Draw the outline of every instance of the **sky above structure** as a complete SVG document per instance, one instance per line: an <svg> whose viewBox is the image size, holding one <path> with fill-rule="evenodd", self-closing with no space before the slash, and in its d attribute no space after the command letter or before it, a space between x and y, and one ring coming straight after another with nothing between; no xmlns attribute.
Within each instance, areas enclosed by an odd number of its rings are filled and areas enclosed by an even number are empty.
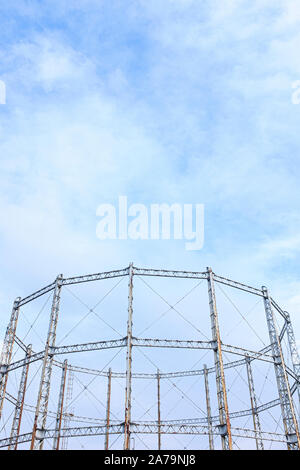
<svg viewBox="0 0 300 470"><path fill-rule="evenodd" d="M292 103L293 83L300 79L300 8L298 0L225 0L104 1L80 0L69 2L60 0L30 1L14 0L1 4L0 79L6 83L6 105L0 105L0 227L1 273L0 302L4 323L0 326L3 334L12 301L18 295L24 296L53 280L61 272L68 276L120 268L133 261L136 266L203 271L209 265L218 273L256 286L269 285L273 294L292 315L298 339L300 335L299 257L300 253L299 217L299 128L300 106ZM203 250L187 252L182 241L144 241L122 240L102 241L96 238L96 208L103 203L117 204L119 195L126 195L131 203L201 203L205 205L205 238Z"/></svg>

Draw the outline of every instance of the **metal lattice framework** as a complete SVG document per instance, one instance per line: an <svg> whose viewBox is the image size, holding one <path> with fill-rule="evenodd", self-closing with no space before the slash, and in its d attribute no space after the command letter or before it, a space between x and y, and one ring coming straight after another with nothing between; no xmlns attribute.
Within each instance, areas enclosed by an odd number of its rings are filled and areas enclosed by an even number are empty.
<svg viewBox="0 0 300 470"><path fill-rule="evenodd" d="M68 438L82 436L105 436L105 449L109 449L111 435L124 435L124 450L130 449L133 435L157 434L157 448L161 449L161 436L165 434L174 435L207 435L210 450L216 448L216 439L220 439L222 450L232 450L234 438L254 439L258 450L263 450L266 442L283 442L288 450L300 450L299 428L296 409L299 405L300 393L300 360L290 317L272 298L265 287L259 289L217 275L209 268L202 272L159 270L138 268L130 264L128 268L102 273L66 278L61 275L51 284L24 298L19 297L15 300L4 340L0 368L0 417L6 402L12 403L14 410L10 436L0 439L0 447L15 449L22 443L30 442L30 449L43 449L45 441L52 440L52 449L66 448ZM133 333L134 306L133 293L135 276L144 277L156 277L204 280L207 282L209 311L211 327L211 341L135 337ZM65 286L104 280L119 277L128 277L128 315L126 336L118 339L60 346L56 344L56 335L59 318L61 296ZM215 287L217 283L261 298L264 309L269 337L269 344L259 351L222 343ZM161 415L161 381L166 380L203 375L206 407L206 417L164 420ZM158 370L154 373L133 372L132 356L134 347L145 348L207 350L213 354L214 365L200 369L167 372ZM72 398L73 373L87 374L107 380L106 411L103 419L75 416L69 405ZM17 335L18 320L22 315L21 308L52 291L53 296L47 337L44 349L38 352L34 351L31 345L26 345ZM74 365L69 360L59 361L59 356L75 353L109 350L122 347L126 352L126 368L124 372L117 372L111 369L99 370ZM157 384L157 421L132 420L132 379L155 380ZM249 407L238 411L231 411L228 402L228 387L226 383L226 370L245 368L247 375ZM259 404L252 368L253 363L266 363L275 369L277 398ZM125 395L124 418L121 422L111 417L111 392L113 379L125 379ZM39 360L41 364L40 382L35 407L26 403L27 378L30 366ZM260 418L262 412L279 408L284 432L263 431ZM58 390L57 411L49 411L49 399L53 368L61 369L60 385ZM17 369L21 370L18 392L16 397L8 392L7 385L10 374ZM22 416L24 409L34 415L32 431L28 433L21 433ZM218 413L214 415L211 408L211 395L208 378L214 376ZM252 418L253 429L235 426L234 420L243 416ZM288 344L291 363L287 363L282 345L284 338ZM17 347L25 353L22 359L14 360L13 347ZM233 361L226 361L223 356L227 353L238 357ZM282 318L283 326L278 330L276 315ZM49 417L56 419L54 428L48 427ZM86 424L78 427L76 423Z"/></svg>

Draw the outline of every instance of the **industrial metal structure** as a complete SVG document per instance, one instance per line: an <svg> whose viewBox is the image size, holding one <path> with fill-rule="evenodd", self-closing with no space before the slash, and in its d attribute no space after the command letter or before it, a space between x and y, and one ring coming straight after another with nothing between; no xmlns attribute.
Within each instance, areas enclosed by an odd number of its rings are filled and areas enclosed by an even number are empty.
<svg viewBox="0 0 300 470"><path fill-rule="evenodd" d="M0 369L0 416L9 403L12 411L6 422L1 421L0 447L10 449L25 448L43 450L45 443L54 450L66 449L71 437L103 436L103 449L113 448L112 437L123 437L122 448L126 450L134 448L136 436L142 442L142 436L152 435L151 448L171 448L166 436L179 436L179 447L185 448L181 436L202 436L203 440L193 447L229 450L236 448L249 448L248 442L253 442L257 450L263 450L272 442L276 448L300 450L299 423L300 375L300 360L290 317L269 294L267 288L256 288L216 275L210 267L201 272L143 269L130 265L124 269L83 276L65 278L61 275L51 284L24 298L18 297L14 302L3 344ZM133 327L135 320L135 278L162 278L203 282L208 296L206 317L201 312L201 324L209 323L210 337L205 340L198 338L146 338L135 335ZM116 278L128 278L127 332L125 336L115 339L101 340L101 331L96 332L99 341L62 345L57 344L56 337L61 314L61 302L63 291L69 286L107 280ZM268 339L263 348L249 348L245 346L247 334L238 337L239 345L223 343L221 323L222 312L217 304L216 285L257 298L262 309ZM47 334L43 350L39 351L19 337L17 326L22 318L23 308L47 294L53 296ZM74 410L73 381L77 373L89 375L102 380L103 384L97 388L96 394L106 402L103 416L95 415L84 418L76 415ZM124 371L116 371L111 367L96 369L74 364L69 358L60 363L59 357L68 354L112 350L117 349L127 351ZM201 410L196 401L203 398L204 407L203 416L185 416L185 407L181 407L181 417L167 419L163 411L166 401L162 388L165 381L172 383L177 393ZM202 364L202 368L185 368L179 371L177 365L166 371L155 363L164 358L166 350L177 351L189 350L198 355L201 349L211 354L211 364ZM154 382L155 419L147 420L133 418L133 381ZM163 351L155 362L151 360L154 370L150 372L135 372L133 354L134 349L154 348ZM262 399L262 391L258 394L254 368L258 369L267 364L269 373L274 375L274 381L268 380L268 400ZM111 397L116 379L124 380L123 391L117 396L123 410L123 417L113 418ZM192 376L203 381L193 398L174 383L175 379L183 380ZM39 383L34 394L29 394L35 403L29 405L28 376L31 366L36 363L42 365L38 371ZM237 374L237 378L247 384L247 394L239 387L236 399L231 397L232 386L228 387L228 375L232 370ZM13 394L8 391L8 384L14 371L19 371L17 392ZM231 300L232 308L236 309L255 335L260 337L260 325L251 326L246 318ZM179 312L175 304L168 303L168 310L177 314L192 326L192 322ZM265 429L262 422L265 412L273 418ZM50 409L49 404L50 391L55 396L56 408ZM24 410L32 417L24 428ZM252 425L236 425L243 416ZM150 321L154 318L151 304L147 304ZM198 300L192 305L196 312L193 318L197 318ZM237 399L242 399L245 406L237 408ZM23 357L16 358L15 349L22 351ZM109 323L109 314L102 320ZM264 383L270 377L265 374ZM54 425L48 425L51 418ZM77 426L80 421L85 426Z"/></svg>

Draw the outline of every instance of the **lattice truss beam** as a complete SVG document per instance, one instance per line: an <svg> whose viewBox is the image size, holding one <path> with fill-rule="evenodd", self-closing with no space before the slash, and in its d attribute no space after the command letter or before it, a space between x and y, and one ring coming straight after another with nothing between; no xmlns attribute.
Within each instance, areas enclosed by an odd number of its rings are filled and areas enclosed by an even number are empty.
<svg viewBox="0 0 300 470"><path fill-rule="evenodd" d="M284 442L288 449L300 449L298 421L295 406L295 395L300 401L300 359L289 313L281 309L265 288L259 289L217 275L209 268L203 272L196 272L144 269L131 265L124 269L90 275L65 278L61 275L51 284L24 298L16 298L4 340L0 366L0 417L6 400L15 406L10 436L0 440L0 446L15 450L20 443L30 442L30 449L42 449L46 440L52 440L54 449L66 448L69 437L105 435L105 449L109 449L109 435L124 435L124 449L131 449L131 435L158 434L158 448L161 449L161 434L205 435L209 436L209 448L214 449L216 437L221 439L222 449L232 449L236 438L255 439L257 449L264 450L264 442ZM207 280L211 325L211 338L204 341L137 337L133 335L133 282L135 276L140 278L155 277ZM127 335L118 339L56 346L56 332L59 315L61 294L65 286L122 277L129 277ZM270 343L257 351L222 343L216 300L215 285L223 285L260 297L264 305ZM161 420L160 380L171 381L175 379L203 375L206 398L206 416L200 418L173 420ZM136 373L132 370L132 351L133 347L142 352L144 348L208 350L213 353L215 363L213 367L172 372ZM21 308L48 293L53 295L49 326L45 347L42 351L36 352L17 336L17 326ZM75 416L72 405L73 374L85 374L97 377L107 378L107 399L105 419ZM61 355L75 353L115 349L119 351L124 348L127 352L126 371L96 370L73 365L66 360L62 363L56 359ZM132 379L157 380L157 420L133 422L131 417L132 399ZM228 390L225 371L231 369L238 370L245 367L251 407L237 411L230 411L227 400ZM262 403L256 393L252 367L253 362L265 363L274 368L277 385L278 398ZM114 418L110 409L111 388L113 380L124 379L126 383L125 394L124 422ZM39 389L36 406L28 405L25 400L29 366L39 360L42 364ZM260 417L263 412L269 412L276 407L281 410L283 433L273 432L262 431ZM49 410L49 398L53 366L62 370L57 412ZM12 396L7 390L8 374L18 369L22 370L17 397ZM215 377L217 394L218 414L212 413L208 376ZM20 434L23 411L34 414L32 433ZM253 429L234 427L234 418L252 417ZM286 337L292 365L286 364L282 345ZM15 344L26 353L24 358L14 361L13 349ZM50 429L46 422L49 417L55 418L55 427ZM275 313L283 319L283 326L278 330ZM226 354L240 356L238 360L224 360ZM180 313L176 308L159 295L168 305L170 310ZM77 421L90 425L79 427L71 426Z"/></svg>

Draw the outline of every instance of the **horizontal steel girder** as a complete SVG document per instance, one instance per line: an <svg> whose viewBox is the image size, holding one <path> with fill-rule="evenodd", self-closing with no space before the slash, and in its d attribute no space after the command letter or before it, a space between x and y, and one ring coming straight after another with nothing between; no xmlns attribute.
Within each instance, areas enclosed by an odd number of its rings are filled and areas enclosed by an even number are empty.
<svg viewBox="0 0 300 470"><path fill-rule="evenodd" d="M197 272L173 270L151 269L133 267L133 274L141 276L164 277L194 279L207 279L207 272ZM70 285L107 279L125 276L129 275L129 267L128 267L118 270L72 277L62 279L62 285ZM261 289L260 289L214 274L214 278L215 282L219 283L256 295L263 297L264 295ZM28 303L53 290L55 286L55 281L47 286L22 299L19 304L20 307ZM285 313L271 297L272 306L286 319L287 318Z"/></svg>
<svg viewBox="0 0 300 470"><path fill-rule="evenodd" d="M257 407L257 413L262 412L277 406L280 404L280 400L277 399L263 404ZM242 410L230 413L230 418L232 419L247 416L251 416L252 412L252 409L248 409L246 410ZM77 416L74 415L72 418L73 421L78 421L82 422L86 421L97 422L101 422L105 423L105 419L96 419L91 417L87 417ZM207 417L203 418L195 418L183 420L185 424L207 424ZM18 400L7 392L7 400L16 405ZM24 404L24 409L30 412L35 412L35 407L31 405ZM175 424L181 422L182 424L182 420L172 420L170 421L165 421L165 423ZM212 422L219 422L219 417L217 416L212 416ZM52 411L48 411L49 416L56 417L56 413ZM116 420L111 420L111 422L119 422ZM65 415L63 412L63 416Z"/></svg>
<svg viewBox="0 0 300 470"><path fill-rule="evenodd" d="M182 420L181 422L177 421L176 423L166 422L162 421L160 425L160 430L162 434L174 434L207 435L209 431L208 426L202 425L189 424ZM74 427L65 429L61 429L60 437L71 437L88 436L105 435L107 428L104 424L99 426ZM154 422L143 422L137 423L131 422L131 434L154 434L158 432L158 425ZM248 429L232 428L232 435L236 437L255 439L255 431ZM285 435L267 432L262 432L262 439L267 441L286 442ZM118 424L111 424L109 427L109 434L124 434L124 423L120 423ZM31 439L31 432L18 436L18 444L29 442ZM44 439L53 439L55 433L55 429L45 429L43 436ZM14 444L9 437L4 439L0 440L0 447L3 448ZM213 435L220 435L219 426L212 426Z"/></svg>
<svg viewBox="0 0 300 470"><path fill-rule="evenodd" d="M170 339L149 339L137 338L133 337L132 342L133 346L146 347L180 348L189 349L209 349L214 350L214 342L208 341L168 340ZM124 347L128 344L126 337L121 339L113 340L87 343L54 347L50 348L49 354L53 356L57 355L106 349ZM265 352L267 348L263 350L256 352L229 345L222 345L223 351L233 354L244 356L249 356L252 360L256 359L270 362L274 361L273 357ZM8 372L16 369L26 364L34 362L43 358L44 354L44 350L40 352L35 353L29 358L20 360L10 364L4 372ZM294 372L290 372L294 377Z"/></svg>

